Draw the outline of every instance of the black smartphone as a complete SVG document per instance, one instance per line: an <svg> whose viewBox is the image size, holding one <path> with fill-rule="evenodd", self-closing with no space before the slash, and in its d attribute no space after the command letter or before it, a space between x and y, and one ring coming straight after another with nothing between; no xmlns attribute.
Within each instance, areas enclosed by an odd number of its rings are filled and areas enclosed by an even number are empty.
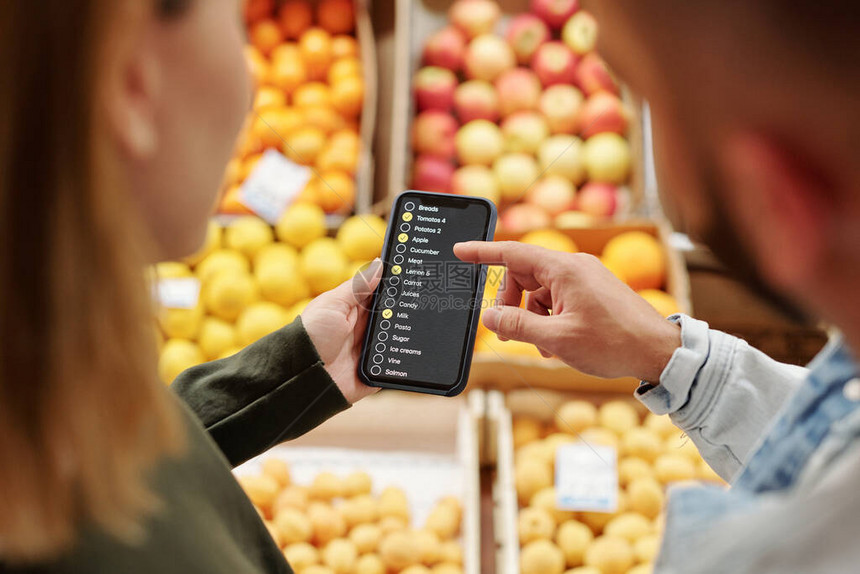
<svg viewBox="0 0 860 574"><path fill-rule="evenodd" d="M383 276L373 296L370 316L358 369L360 379L369 385L452 397L463 391L467 382L479 319L486 275L486 267L460 261L453 253L453 246L458 242L474 240L492 240L495 231L496 211L494 204L484 198L407 190L396 198L393 205L382 253Z"/></svg>

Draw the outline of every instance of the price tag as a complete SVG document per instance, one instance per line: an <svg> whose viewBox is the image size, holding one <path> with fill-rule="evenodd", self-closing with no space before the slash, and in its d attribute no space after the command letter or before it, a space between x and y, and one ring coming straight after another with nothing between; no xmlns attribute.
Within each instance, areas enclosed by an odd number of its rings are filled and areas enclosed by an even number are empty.
<svg viewBox="0 0 860 574"><path fill-rule="evenodd" d="M162 279L158 281L156 291L157 298L163 307L175 309L193 309L198 303L200 292L200 283L198 279L190 277L188 278L176 278Z"/></svg>
<svg viewBox="0 0 860 574"><path fill-rule="evenodd" d="M610 446L590 445L581 442L561 445L556 452L556 475L555 479L556 497L556 504L559 509L577 511L616 512L618 501L617 453L615 448Z"/></svg>
<svg viewBox="0 0 860 574"><path fill-rule="evenodd" d="M239 201L269 223L275 225L284 211L305 187L311 177L312 173L308 167L294 163L276 150L271 149L266 151L250 175L241 187Z"/></svg>

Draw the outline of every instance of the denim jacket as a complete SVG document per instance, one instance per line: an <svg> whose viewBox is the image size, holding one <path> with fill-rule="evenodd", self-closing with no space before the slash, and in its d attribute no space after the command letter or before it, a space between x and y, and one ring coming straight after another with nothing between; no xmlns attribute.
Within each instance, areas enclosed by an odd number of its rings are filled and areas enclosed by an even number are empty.
<svg viewBox="0 0 860 574"><path fill-rule="evenodd" d="M708 328L708 324L683 316L673 316L682 326L682 343L663 372L658 387L643 383L635 394L653 413L666 414L689 436L707 462L733 486L729 490L711 486L670 488L663 545L655 573L741 573L860 572L860 367L839 336L833 339L807 369L777 363L741 340Z"/></svg>

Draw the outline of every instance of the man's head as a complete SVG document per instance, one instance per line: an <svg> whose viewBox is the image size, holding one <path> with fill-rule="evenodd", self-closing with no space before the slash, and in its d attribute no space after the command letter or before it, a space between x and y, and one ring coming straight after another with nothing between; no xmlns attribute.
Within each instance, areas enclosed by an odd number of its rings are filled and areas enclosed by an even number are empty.
<svg viewBox="0 0 860 574"><path fill-rule="evenodd" d="M766 285L816 315L838 324L847 320L845 307L858 308L849 301L860 279L860 173L856 156L860 147L860 9L851 0L837 0L803 4L802 8L777 0L726 1L722 0L652 0L585 0L601 23L600 52L625 81L651 104L660 185L672 199L693 234L708 242L726 263L754 280L757 274ZM854 311L853 327L860 332L860 311Z"/></svg>

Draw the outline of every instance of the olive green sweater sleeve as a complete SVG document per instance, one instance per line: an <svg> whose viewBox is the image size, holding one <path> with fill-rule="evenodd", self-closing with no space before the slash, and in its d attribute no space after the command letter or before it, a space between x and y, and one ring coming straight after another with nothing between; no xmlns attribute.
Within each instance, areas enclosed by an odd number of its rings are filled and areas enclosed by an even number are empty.
<svg viewBox="0 0 860 574"><path fill-rule="evenodd" d="M292 323L249 346L234 356L193 367L182 373L173 383L172 389L195 413L232 465L236 466L279 443L302 435L350 406L326 370L299 317Z"/></svg>

